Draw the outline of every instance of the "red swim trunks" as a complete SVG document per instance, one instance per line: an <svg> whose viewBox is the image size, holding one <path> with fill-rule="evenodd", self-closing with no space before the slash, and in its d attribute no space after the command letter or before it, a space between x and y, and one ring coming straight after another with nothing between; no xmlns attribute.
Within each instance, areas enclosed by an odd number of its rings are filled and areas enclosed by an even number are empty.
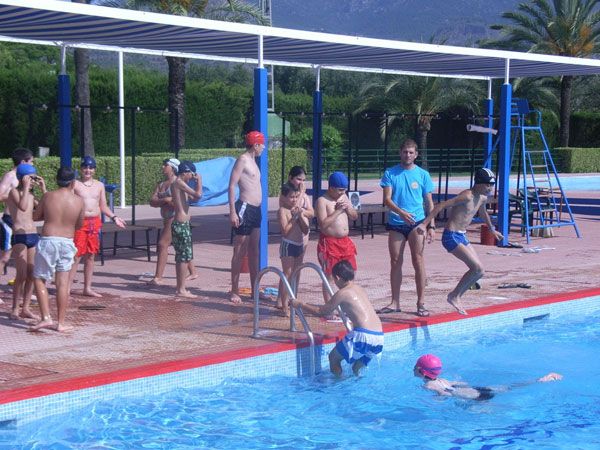
<svg viewBox="0 0 600 450"><path fill-rule="evenodd" d="M331 275L333 266L340 261L345 260L349 261L355 271L357 269L356 258L356 247L352 240L347 236L339 238L327 236L321 233L319 239L317 250L318 258L326 275Z"/></svg>
<svg viewBox="0 0 600 450"><path fill-rule="evenodd" d="M85 217L83 226L75 232L74 239L74 243L77 249L77 257L87 254L98 254L100 246L99 241L99 234L102 228L102 224L100 216L94 217Z"/></svg>

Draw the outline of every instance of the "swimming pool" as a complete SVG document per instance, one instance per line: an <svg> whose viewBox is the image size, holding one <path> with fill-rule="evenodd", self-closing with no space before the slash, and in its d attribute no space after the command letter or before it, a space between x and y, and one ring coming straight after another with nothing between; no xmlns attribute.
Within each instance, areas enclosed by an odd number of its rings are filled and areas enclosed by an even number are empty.
<svg viewBox="0 0 600 450"><path fill-rule="evenodd" d="M338 383L325 373L313 379L284 375L247 379L226 378L215 386L174 390L166 394L149 395L142 399L121 398L111 401L97 401L93 405L18 426L3 433L14 442L13 448L202 448L409 448L592 448L600 445L600 387L596 381L600 373L600 313L596 302L589 301L593 312L556 316L556 310L579 310L583 304L572 302L533 309L519 318L514 311L483 318L477 318L408 331L408 340L399 341L391 336L380 367L375 364L360 380L350 377ZM444 361L444 377L468 381L474 385L499 385L529 380L551 371L561 372L566 377L562 382L531 385L499 394L488 402L472 402L436 397L421 388L420 381L411 375L416 357L425 352L437 353ZM499 328L490 328L490 322L499 323L507 320L513 324Z"/></svg>

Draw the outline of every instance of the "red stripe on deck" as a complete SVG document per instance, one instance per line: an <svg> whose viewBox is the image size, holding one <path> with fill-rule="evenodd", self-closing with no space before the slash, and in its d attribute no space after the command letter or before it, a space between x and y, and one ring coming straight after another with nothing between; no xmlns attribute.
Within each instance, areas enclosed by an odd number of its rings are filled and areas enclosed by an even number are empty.
<svg viewBox="0 0 600 450"><path fill-rule="evenodd" d="M36 385L0 392L0 404L4 404L43 396L153 376L185 370L247 358L282 352L308 346L307 340L297 343L274 343L259 347L254 347L223 352L180 360L170 361L92 375L77 377L61 381ZM384 332L391 332L448 322L507 311L536 306L586 298L600 295L600 288L595 288L549 296L471 309L468 316L463 316L456 313L449 313L392 324L384 323ZM340 332L340 334L323 336L317 338L319 344L325 344L334 342L346 333Z"/></svg>

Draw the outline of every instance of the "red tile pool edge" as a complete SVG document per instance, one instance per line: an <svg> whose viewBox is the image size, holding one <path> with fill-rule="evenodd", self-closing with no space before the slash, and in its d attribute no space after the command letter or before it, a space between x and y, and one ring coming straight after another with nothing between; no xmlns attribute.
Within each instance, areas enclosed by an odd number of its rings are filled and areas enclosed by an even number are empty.
<svg viewBox="0 0 600 450"><path fill-rule="evenodd" d="M87 388L190 369L242 359L286 351L308 346L306 340L298 343L273 343L258 347L247 348L184 359L164 362L86 376L72 378L56 382L39 384L17 389L0 392L0 404L2 404ZM469 316L463 316L456 313L448 313L401 323L384 323L384 333L465 319L490 314L530 307L580 299L600 295L600 287L578 291L558 294L549 296L483 307L469 310ZM318 338L320 344L326 344L334 342L345 333L341 332L334 336L322 336Z"/></svg>

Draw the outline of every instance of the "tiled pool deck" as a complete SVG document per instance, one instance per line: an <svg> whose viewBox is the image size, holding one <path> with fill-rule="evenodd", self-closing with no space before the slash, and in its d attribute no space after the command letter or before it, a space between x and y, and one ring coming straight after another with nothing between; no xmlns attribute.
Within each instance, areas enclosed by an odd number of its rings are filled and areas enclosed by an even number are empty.
<svg viewBox="0 0 600 450"><path fill-rule="evenodd" d="M229 228L224 207L194 209L195 260L200 276L188 285L198 298L194 300L178 300L174 298L174 267L171 260L167 266L165 287L147 286L140 275L154 270L154 262L148 262L142 252L121 249L116 258L108 258L105 265L96 267L95 288L105 296L100 300L74 295L67 317L76 327L74 332L63 335L53 332L27 333L27 323L8 320L10 289L6 283L13 273L0 277L3 303L0 311L0 403L81 387L222 362L295 348L294 339L304 341L304 334L286 331L289 321L279 315L268 301L261 306L261 328L266 330L263 339L252 339L252 304L232 305L227 300L230 261ZM568 195L574 205L583 239L577 239L572 227L561 228L550 239L534 238L529 246L542 248L538 253L525 253L518 249L504 249L479 245L478 226L470 227L469 236L487 269L481 290L469 291L464 298L464 306L475 315L539 303L537 300L510 305L514 302L551 296L559 300L563 297L557 294L584 290L595 296L600 286L600 246L596 235L600 221L600 192L577 192ZM416 317L413 272L409 260L405 261L405 280L401 298L402 313L382 316L387 328L415 327L461 319L445 302L445 296L466 269L442 249L439 240L425 249L428 275L427 304L433 315L429 318ZM389 302L387 235L380 226L373 239L353 234L358 249L359 265L357 281L367 289L376 308ZM319 283L316 274L308 272L302 274L300 297L321 303ZM311 326L321 339L330 340L344 331L342 325L310 317ZM381 202L381 193L374 183L360 188L374 191L362 197L363 204ZM278 265L278 237L272 235L269 250L271 264ZM135 211L138 219L156 217L156 210L142 206ZM316 241L311 239L305 260L316 262ZM532 288L497 289L501 283L528 283ZM513 233L509 239L527 246L519 233ZM267 275L265 285L276 286L276 278ZM104 309L86 310L80 307L100 304ZM127 217L129 210L122 210L118 215Z"/></svg>

